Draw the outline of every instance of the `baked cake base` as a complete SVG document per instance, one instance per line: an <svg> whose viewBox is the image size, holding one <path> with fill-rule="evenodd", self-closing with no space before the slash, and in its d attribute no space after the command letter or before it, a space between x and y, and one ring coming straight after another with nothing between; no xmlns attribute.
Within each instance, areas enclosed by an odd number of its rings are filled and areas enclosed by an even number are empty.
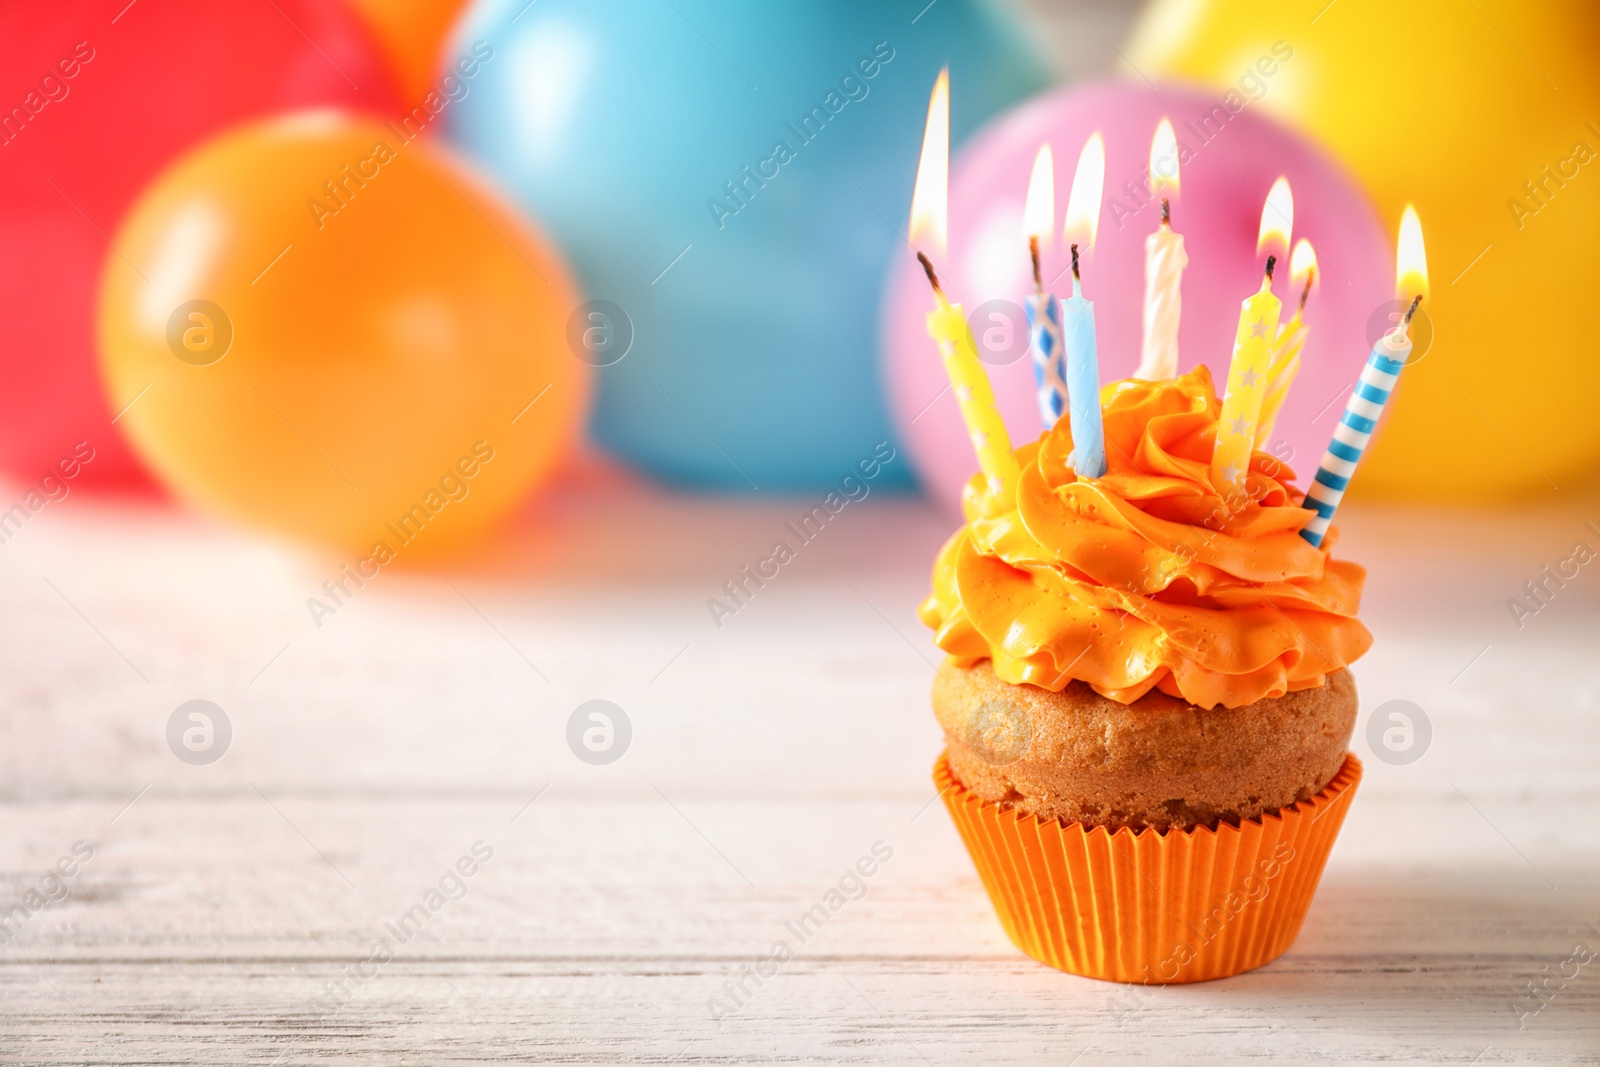
<svg viewBox="0 0 1600 1067"><path fill-rule="evenodd" d="M977 797L1022 812L1089 826L1171 829L1232 825L1316 796L1342 767L1359 706L1355 685L1347 669L1331 675L1325 685L1236 708L1202 709L1154 690L1129 706L1102 697L1078 681L1059 692L1002 682L985 660L969 669L943 664L934 685L933 707L947 738L949 766L954 779Z"/></svg>

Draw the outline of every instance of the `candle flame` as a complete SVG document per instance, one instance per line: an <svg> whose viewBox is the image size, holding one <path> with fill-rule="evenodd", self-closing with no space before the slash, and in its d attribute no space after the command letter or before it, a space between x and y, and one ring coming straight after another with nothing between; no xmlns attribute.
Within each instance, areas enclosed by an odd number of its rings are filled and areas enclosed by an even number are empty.
<svg viewBox="0 0 1600 1067"><path fill-rule="evenodd" d="M1177 194L1179 187L1179 161L1175 134L1169 119L1162 117L1152 140L1150 155L1150 188L1157 198Z"/></svg>
<svg viewBox="0 0 1600 1067"><path fill-rule="evenodd" d="M1038 238L1047 248L1052 237L1054 214L1054 179L1052 150L1047 143L1040 147L1036 157L1027 191L1024 210L1023 239Z"/></svg>
<svg viewBox="0 0 1600 1067"><path fill-rule="evenodd" d="M1084 252L1092 249L1096 238L1099 216L1101 212L1105 165L1104 143L1100 133L1096 131L1085 144L1080 156L1069 196L1063 235L1068 242L1082 245Z"/></svg>
<svg viewBox="0 0 1600 1067"><path fill-rule="evenodd" d="M1312 246L1308 240L1300 239L1294 246L1290 264L1290 277L1292 285L1313 284L1318 265L1316 255Z"/></svg>
<svg viewBox="0 0 1600 1067"><path fill-rule="evenodd" d="M915 182L909 226L909 240L915 246L942 257L947 250L947 221L949 142L949 88L948 67L940 72L931 93L920 159Z"/></svg>
<svg viewBox="0 0 1600 1067"><path fill-rule="evenodd" d="M1258 237L1257 252L1258 256L1264 253L1281 256L1289 251L1289 237L1292 231L1294 209L1292 193L1286 178L1280 176L1273 185L1264 204Z"/></svg>
<svg viewBox="0 0 1600 1067"><path fill-rule="evenodd" d="M1409 300L1419 296L1427 296L1429 292L1425 247L1420 222L1413 206L1407 203L1402 217L1397 244L1396 291L1399 298Z"/></svg>

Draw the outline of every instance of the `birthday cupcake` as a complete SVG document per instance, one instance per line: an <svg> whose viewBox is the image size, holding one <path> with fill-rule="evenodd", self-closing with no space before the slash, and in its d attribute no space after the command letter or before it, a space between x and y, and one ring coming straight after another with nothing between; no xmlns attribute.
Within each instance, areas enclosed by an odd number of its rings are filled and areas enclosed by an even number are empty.
<svg viewBox="0 0 1600 1067"><path fill-rule="evenodd" d="M1221 406L1206 368L1169 381L1116 381L1101 392L1106 471L1101 477L1078 477L1069 419L1014 453L1020 472L1013 487L974 477L964 499L967 522L940 551L921 616L948 657L934 684L934 709L948 742L934 775L1007 932L1023 951L1055 967L1096 978L1155 983L1195 981L1232 975L1264 964L1288 949L1300 926L1361 770L1347 750L1358 706L1348 665L1370 647L1371 636L1356 617L1365 571L1331 555L1336 530L1315 547L1300 533L1311 517L1287 467L1263 452L1252 453L1243 476L1220 488L1212 475Z"/></svg>

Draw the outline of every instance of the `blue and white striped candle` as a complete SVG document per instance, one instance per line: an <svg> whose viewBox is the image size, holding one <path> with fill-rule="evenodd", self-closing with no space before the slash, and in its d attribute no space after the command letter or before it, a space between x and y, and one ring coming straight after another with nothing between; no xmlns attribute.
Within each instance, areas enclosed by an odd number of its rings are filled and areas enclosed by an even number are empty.
<svg viewBox="0 0 1600 1067"><path fill-rule="evenodd" d="M1351 478L1368 444L1413 346L1406 330L1411 318L1407 314L1406 321L1380 338L1370 354L1302 505L1316 513L1299 533L1314 547L1320 547Z"/></svg>
<svg viewBox="0 0 1600 1067"><path fill-rule="evenodd" d="M1066 409L1067 387L1063 373L1064 347L1057 299L1051 294L1041 290L1027 297L1025 303L1041 418L1047 430L1053 428Z"/></svg>
<svg viewBox="0 0 1600 1067"><path fill-rule="evenodd" d="M1413 207L1408 204L1403 211L1397 243L1396 268L1396 292L1413 297L1399 323L1376 341L1302 504L1316 513L1299 532L1314 548L1322 545L1334 515L1414 346L1409 334L1414 315L1428 289L1426 255L1420 223Z"/></svg>

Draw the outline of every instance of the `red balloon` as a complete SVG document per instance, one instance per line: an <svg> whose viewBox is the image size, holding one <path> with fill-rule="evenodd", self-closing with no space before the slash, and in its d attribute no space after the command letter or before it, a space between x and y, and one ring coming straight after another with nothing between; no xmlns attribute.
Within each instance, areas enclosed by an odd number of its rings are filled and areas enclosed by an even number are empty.
<svg viewBox="0 0 1600 1067"><path fill-rule="evenodd" d="M94 301L103 262L124 214L147 182L184 151L227 126L268 113L323 104L393 114L398 96L375 45L346 6L319 0L55 0L0 7L0 468L29 481L49 471L82 440L95 450L79 478L104 484L147 481L112 420L130 397L106 400L94 350Z"/></svg>

